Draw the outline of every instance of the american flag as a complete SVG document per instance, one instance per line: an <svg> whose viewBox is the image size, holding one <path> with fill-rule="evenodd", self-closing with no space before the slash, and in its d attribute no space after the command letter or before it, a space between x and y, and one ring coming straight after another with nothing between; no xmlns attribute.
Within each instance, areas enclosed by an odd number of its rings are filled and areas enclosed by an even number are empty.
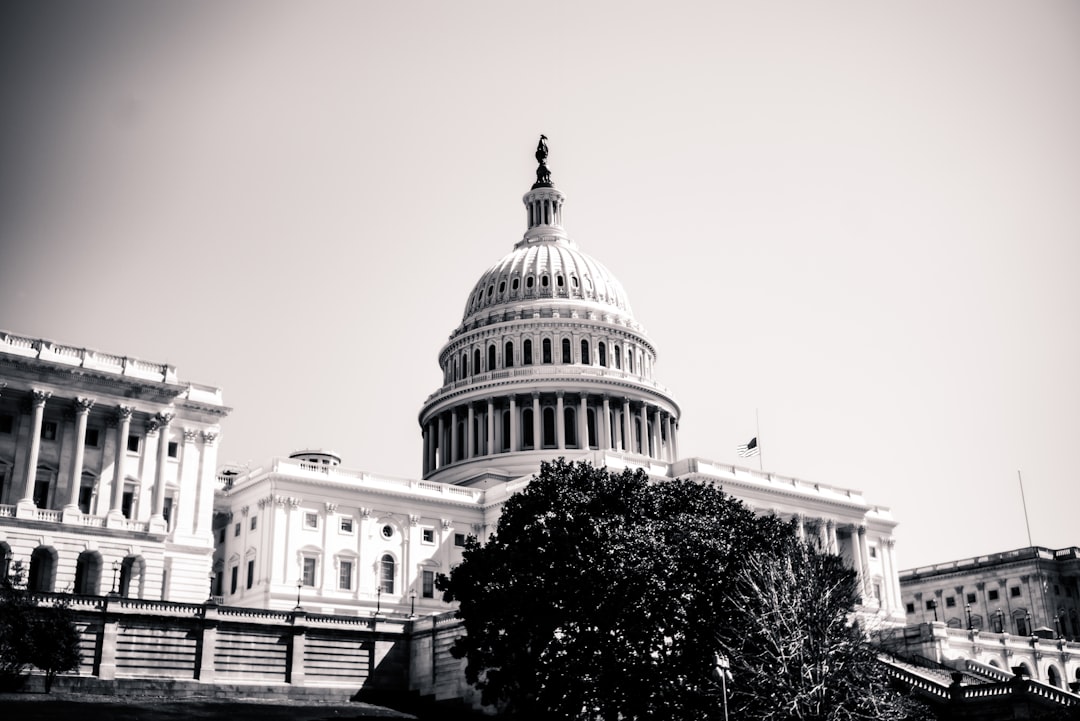
<svg viewBox="0 0 1080 721"><path fill-rule="evenodd" d="M750 457L759 455L760 451L756 437L754 437L746 444L737 446L737 450L739 457Z"/></svg>

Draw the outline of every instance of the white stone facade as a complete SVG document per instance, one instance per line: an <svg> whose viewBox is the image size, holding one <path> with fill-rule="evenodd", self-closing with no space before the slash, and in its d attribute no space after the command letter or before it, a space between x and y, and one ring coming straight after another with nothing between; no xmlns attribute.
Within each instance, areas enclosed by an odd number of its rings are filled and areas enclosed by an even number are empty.
<svg viewBox="0 0 1080 721"><path fill-rule="evenodd" d="M219 389L179 382L173 367L0 332L0 548L5 574L18 562L26 571L31 589L100 595L114 591L130 597L193 602L206 599L213 546L212 515L219 423L228 414Z"/></svg>

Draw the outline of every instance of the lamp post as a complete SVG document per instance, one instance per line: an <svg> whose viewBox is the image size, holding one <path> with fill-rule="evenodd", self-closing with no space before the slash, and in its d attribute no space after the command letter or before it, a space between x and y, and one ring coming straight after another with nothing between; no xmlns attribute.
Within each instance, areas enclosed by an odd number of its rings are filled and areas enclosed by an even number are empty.
<svg viewBox="0 0 1080 721"><path fill-rule="evenodd" d="M118 592L117 591L117 575L121 565L118 560L114 560L112 564L113 576L112 587L110 595L116 596Z"/></svg>
<svg viewBox="0 0 1080 721"><path fill-rule="evenodd" d="M730 665L729 661L726 656L719 653L714 653L715 671L719 678L721 684L722 696L722 704L724 716L724 720L728 721L728 712L726 692L726 678L729 673Z"/></svg>
<svg viewBox="0 0 1080 721"><path fill-rule="evenodd" d="M296 608L300 608L301 604L301 589L303 585L303 577L297 579L297 595Z"/></svg>
<svg viewBox="0 0 1080 721"><path fill-rule="evenodd" d="M995 615L998 619L997 630L998 633L1004 633L1004 612L1000 608L996 610Z"/></svg>
<svg viewBox="0 0 1080 721"><path fill-rule="evenodd" d="M1031 622L1031 617L1030 612L1025 612L1025 620L1026 622L1028 635L1034 637L1035 635L1033 626Z"/></svg>
<svg viewBox="0 0 1080 721"><path fill-rule="evenodd" d="M410 613L409 617L414 619L415 615L415 603L417 595L415 589L411 590L409 595L410 601Z"/></svg>
<svg viewBox="0 0 1080 721"><path fill-rule="evenodd" d="M208 575L209 589L209 593L207 601L208 604L214 603L214 583L216 575L212 569Z"/></svg>
<svg viewBox="0 0 1080 721"><path fill-rule="evenodd" d="M374 617L378 616L381 610L381 601L382 587L381 582L377 587L377 606L376 610L373 615Z"/></svg>
<svg viewBox="0 0 1080 721"><path fill-rule="evenodd" d="M938 620L937 611L937 605L936 600L932 599L927 601L927 607L933 611L934 615L934 620L935 624Z"/></svg>
<svg viewBox="0 0 1080 721"><path fill-rule="evenodd" d="M965 610L967 618L967 627L969 631L974 629L973 628L971 613L971 608L969 603L965 603Z"/></svg>

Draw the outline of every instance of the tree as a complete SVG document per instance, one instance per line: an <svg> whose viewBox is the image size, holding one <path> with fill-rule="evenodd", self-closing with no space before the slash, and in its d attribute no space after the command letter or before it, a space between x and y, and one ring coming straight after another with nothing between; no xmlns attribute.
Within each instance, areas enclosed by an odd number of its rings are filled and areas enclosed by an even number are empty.
<svg viewBox="0 0 1080 721"><path fill-rule="evenodd" d="M851 612L859 598L859 577L837 556L824 553L792 538L780 554L747 557L729 585L726 598L735 615L717 632L732 669L731 705L735 718L774 720L801 719L827 721L934 718L922 703L901 696L889 688L874 651Z"/></svg>
<svg viewBox="0 0 1080 721"><path fill-rule="evenodd" d="M39 607L34 597L22 587L22 567L17 562L11 575L0 583L0 690L15 690L23 684L27 667L33 664L45 673L45 691L50 693L56 674L76 669L81 661L79 645L80 637L69 609L64 601L48 607Z"/></svg>
<svg viewBox="0 0 1080 721"><path fill-rule="evenodd" d="M30 649L29 662L45 673L45 692L50 693L56 675L77 669L81 661L80 644L80 635L66 603L59 603L52 606L39 608L30 628L29 640Z"/></svg>
<svg viewBox="0 0 1080 721"><path fill-rule="evenodd" d="M719 686L712 674L718 644L711 630L725 615L723 585L750 555L775 552L793 532L775 517L760 517L712 485L683 480L652 484L642 470L612 474L584 463L569 464L561 460L542 465L541 472L523 491L507 500L494 535L483 545L469 538L462 561L440 585L447 601L457 601L466 632L453 647L454 656L467 659L466 678L480 689L483 701L517 715L580 719L705 718L719 709Z"/></svg>

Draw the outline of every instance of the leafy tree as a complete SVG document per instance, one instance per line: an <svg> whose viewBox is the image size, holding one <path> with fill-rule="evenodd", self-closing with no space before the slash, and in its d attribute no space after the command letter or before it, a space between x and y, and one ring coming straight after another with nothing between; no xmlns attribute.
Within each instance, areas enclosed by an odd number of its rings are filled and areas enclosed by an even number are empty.
<svg viewBox="0 0 1080 721"><path fill-rule="evenodd" d="M717 642L710 630L727 615L722 587L747 557L780 548L793 531L774 517L759 517L714 486L680 479L653 485L642 470L612 474L584 463L569 464L561 460L542 466L539 476L505 503L495 534L483 545L470 538L461 563L441 585L447 601L458 601L467 634L456 642L453 654L467 659L466 678L481 690L483 701L515 714L576 719L705 718L719 709L719 686L712 673Z"/></svg>
<svg viewBox="0 0 1080 721"><path fill-rule="evenodd" d="M30 628L29 641L30 650L29 659L32 664L45 673L45 692L50 693L56 675L77 669L81 661L80 644L80 636L69 608L64 602L53 606L39 608Z"/></svg>
<svg viewBox="0 0 1080 721"><path fill-rule="evenodd" d="M63 602L50 607L39 607L34 598L22 586L22 566L17 562L9 577L0 582L0 690L15 690L24 683L27 666L34 665L44 672L46 693L50 692L56 675L77 668L81 660L79 645L80 638L69 608Z"/></svg>
<svg viewBox="0 0 1080 721"><path fill-rule="evenodd" d="M732 666L731 705L735 718L770 720L804 719L826 721L934 718L925 705L891 691L876 656L851 612L858 600L859 578L838 556L823 553L793 538L781 554L748 557L728 586L727 597L734 614L729 623L719 628L718 636Z"/></svg>

